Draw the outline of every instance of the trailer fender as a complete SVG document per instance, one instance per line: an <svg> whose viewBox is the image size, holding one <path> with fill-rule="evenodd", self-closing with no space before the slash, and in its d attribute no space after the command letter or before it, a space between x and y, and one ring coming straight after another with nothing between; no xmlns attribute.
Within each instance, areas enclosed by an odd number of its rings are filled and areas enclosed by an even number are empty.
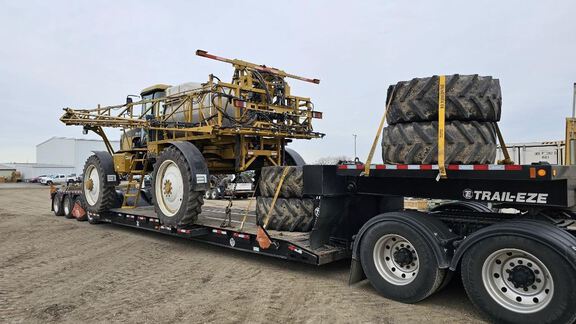
<svg viewBox="0 0 576 324"><path fill-rule="evenodd" d="M473 233L460 243L456 250L450 266L450 270L455 270L466 251L475 244L483 240L493 237L506 235L511 236L517 236L533 240L549 247L555 250L566 259L572 267L576 269L576 238L568 232L548 222L537 220L514 220L492 225L484 228Z"/></svg>
<svg viewBox="0 0 576 324"><path fill-rule="evenodd" d="M183 141L174 141L168 143L177 148L184 156L189 165L192 175L193 182L192 185L194 191L205 191L210 189L210 185L209 180L210 178L207 164L202 154L198 148L193 144L189 142Z"/></svg>
<svg viewBox="0 0 576 324"><path fill-rule="evenodd" d="M441 269L449 268L453 250L449 248L451 242L459 238L454 233L450 232L447 226L437 219L424 213L415 211L400 211L398 212L389 212L375 216L365 223L354 238L349 284L358 282L366 278L360 262L360 248L363 237L368 230L377 223L386 222L395 222L405 224L421 234L424 239L429 243L432 248L438 264Z"/></svg>
<svg viewBox="0 0 576 324"><path fill-rule="evenodd" d="M94 155L98 158L102 167L104 171L104 180L106 186L115 186L120 184L120 179L115 171L114 164L112 156L109 152L105 151L93 151Z"/></svg>

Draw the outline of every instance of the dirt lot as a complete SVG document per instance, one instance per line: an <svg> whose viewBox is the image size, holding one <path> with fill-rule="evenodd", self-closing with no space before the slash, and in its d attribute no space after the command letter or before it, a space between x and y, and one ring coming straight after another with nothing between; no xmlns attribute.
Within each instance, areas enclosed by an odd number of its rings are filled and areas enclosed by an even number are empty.
<svg viewBox="0 0 576 324"><path fill-rule="evenodd" d="M0 322L92 322L96 321L141 322L312 322L448 323L481 322L482 318L468 300L458 279L453 281L445 290L416 305L406 305L382 298L366 281L350 288L347 284L349 261L317 267L289 262L225 249L204 244L109 224L95 225L54 216L50 211L47 188L40 187L12 188L0 188Z"/></svg>

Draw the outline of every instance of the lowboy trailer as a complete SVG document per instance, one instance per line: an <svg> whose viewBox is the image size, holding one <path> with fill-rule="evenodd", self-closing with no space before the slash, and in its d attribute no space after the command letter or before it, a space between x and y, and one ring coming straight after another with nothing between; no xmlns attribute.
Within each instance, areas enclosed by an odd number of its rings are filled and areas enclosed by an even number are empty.
<svg viewBox="0 0 576 324"><path fill-rule="evenodd" d="M106 222L140 228L239 250L317 265L329 263L337 260L351 258L350 284L367 278L378 292L388 298L409 303L419 302L447 285L454 273L461 272L464 286L472 302L493 320L499 322L544 323L572 323L576 317L576 234L575 215L571 210L575 204L576 168L571 166L533 165L447 165L447 178L438 179L438 165L371 165L367 175L363 164L343 164L338 166L308 165L303 167L305 196L315 199L314 226L310 232L267 231L271 244L264 248L257 238L259 228L253 211L205 207L195 224L180 228L162 225L152 206L110 210L103 214L87 213L90 223ZM450 201L427 212L404 210L404 197L443 199ZM53 201L65 201L67 190L59 190L52 194Z"/></svg>

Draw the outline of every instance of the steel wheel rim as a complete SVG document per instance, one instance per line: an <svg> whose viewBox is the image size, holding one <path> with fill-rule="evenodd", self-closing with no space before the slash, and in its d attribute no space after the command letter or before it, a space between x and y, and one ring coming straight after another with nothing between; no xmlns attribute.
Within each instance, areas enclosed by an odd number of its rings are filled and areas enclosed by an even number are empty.
<svg viewBox="0 0 576 324"><path fill-rule="evenodd" d="M519 313L528 314L537 312L543 309L549 304L553 297L554 291L554 283L550 272L541 260L529 253L520 249L509 249L501 249L492 253L484 262L482 269L482 278L485 288L493 300L503 307L512 311ZM518 276L520 269L522 273L521 279L525 279L520 286L517 285L518 281ZM527 271L531 271L534 277L526 276Z"/></svg>
<svg viewBox="0 0 576 324"><path fill-rule="evenodd" d="M101 186L99 173L97 169L94 165L90 165L86 170L86 174L84 188L85 195L86 201L89 205L94 206L98 201L100 193L100 188Z"/></svg>
<svg viewBox="0 0 576 324"><path fill-rule="evenodd" d="M208 189L206 192L205 190L204 197L205 199L209 199L210 197L210 192Z"/></svg>
<svg viewBox="0 0 576 324"><path fill-rule="evenodd" d="M158 206L164 214L169 217L176 215L182 205L184 189L184 184L181 172L176 163L171 160L165 160L159 167L155 180L155 193L157 198Z"/></svg>
<svg viewBox="0 0 576 324"><path fill-rule="evenodd" d="M406 285L412 282L417 276L419 269L419 257L412 243L402 236L395 234L386 234L379 239L374 246L373 255L374 263L379 274L388 282L395 285ZM401 252L402 259L398 257ZM407 263L409 259L411 257L411 262Z"/></svg>

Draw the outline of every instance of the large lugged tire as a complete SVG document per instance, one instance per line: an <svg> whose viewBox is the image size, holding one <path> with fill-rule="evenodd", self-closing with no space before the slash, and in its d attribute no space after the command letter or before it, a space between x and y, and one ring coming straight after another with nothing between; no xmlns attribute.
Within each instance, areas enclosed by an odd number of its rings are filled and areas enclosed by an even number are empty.
<svg viewBox="0 0 576 324"><path fill-rule="evenodd" d="M267 229L273 230L297 232L307 232L311 230L314 224L314 203L313 199L304 198L302 199L292 199L278 198L276 202L268 223ZM273 198L263 197L257 197L256 208L256 215L258 220L258 224L263 224L269 210L270 210Z"/></svg>
<svg viewBox="0 0 576 324"><path fill-rule="evenodd" d="M466 75L451 75L446 77L446 120L479 121L495 122L500 120L502 102L500 85L498 79L494 79L490 76ZM438 119L438 76L426 78L416 78L409 81L398 82L387 114L387 120L389 124L424 121L433 121ZM388 91L388 100L394 86L391 86Z"/></svg>
<svg viewBox="0 0 576 324"><path fill-rule="evenodd" d="M288 198L301 198L303 195L303 168L300 166L273 166L269 167L265 167L261 169L261 175L259 187L261 196L268 197L273 197L278 185L283 172L287 167L288 171L285 177L280 190L279 197Z"/></svg>
<svg viewBox="0 0 576 324"><path fill-rule="evenodd" d="M92 155L88 159L85 164L83 175L83 183L82 190L87 211L94 213L101 213L107 211L112 208L119 207L118 200L114 185L107 185L105 181L105 171L100 160L96 155Z"/></svg>
<svg viewBox="0 0 576 324"><path fill-rule="evenodd" d="M384 163L415 164L436 164L438 152L437 135L438 131L437 122L422 122L420 123L413 123L390 125L384 128L382 142L382 156ZM458 164L493 164L496 156L496 138L494 125L489 123L451 121L445 124L445 163Z"/></svg>
<svg viewBox="0 0 576 324"><path fill-rule="evenodd" d="M154 166L152 188L153 199L155 209L162 224L179 227L194 223L201 212L201 208L203 204L204 191L193 191L193 183L192 172L183 154L176 147L170 147L162 151L156 161Z"/></svg>

